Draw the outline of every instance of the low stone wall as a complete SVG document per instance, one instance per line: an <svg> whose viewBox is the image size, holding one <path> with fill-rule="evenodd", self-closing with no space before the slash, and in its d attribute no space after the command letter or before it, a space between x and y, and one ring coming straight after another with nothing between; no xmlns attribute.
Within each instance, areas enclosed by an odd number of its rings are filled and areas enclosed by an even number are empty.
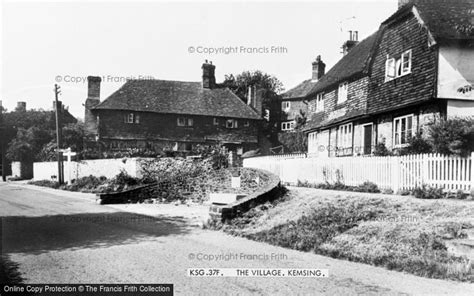
<svg viewBox="0 0 474 296"><path fill-rule="evenodd" d="M76 161L71 162L70 169L66 160L64 163L64 175L66 180L69 175L71 179L75 179L92 175L97 177L104 176L108 178L113 178L122 171L124 171L132 177L140 177L141 168L140 163L142 159L140 158L125 158L123 159L104 159ZM33 165L33 180L51 180L53 176L57 176L57 162L35 162Z"/></svg>
<svg viewBox="0 0 474 296"><path fill-rule="evenodd" d="M223 221L234 218L241 213L245 212L259 204L272 200L278 197L281 189L281 185L279 177L267 171L259 170L264 172L269 175L271 179L266 186L258 190L242 199L236 201L230 204L224 205L211 205L209 210L210 218L213 220Z"/></svg>
<svg viewBox="0 0 474 296"><path fill-rule="evenodd" d="M153 195L158 188L158 184L154 183L155 184L149 184L141 186L128 190L120 192L113 193L109 193L97 194L97 196L100 200L100 204L114 204L133 203L142 202L146 199Z"/></svg>

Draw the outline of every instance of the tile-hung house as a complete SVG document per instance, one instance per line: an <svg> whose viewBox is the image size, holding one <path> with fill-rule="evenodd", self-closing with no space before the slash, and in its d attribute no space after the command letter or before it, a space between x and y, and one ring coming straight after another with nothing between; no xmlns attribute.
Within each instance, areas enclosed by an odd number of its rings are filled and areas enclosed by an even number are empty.
<svg viewBox="0 0 474 296"><path fill-rule="evenodd" d="M307 116L308 112L308 103L306 98L318 80L324 75L325 65L320 56L318 56L312 64L312 78L304 81L281 95L281 107L280 130L283 132L293 131L296 123L297 116Z"/></svg>
<svg viewBox="0 0 474 296"><path fill-rule="evenodd" d="M419 1L399 1L399 10L380 25L383 34L374 57L369 94L368 108L377 142L384 142L387 147L396 150L407 145L410 138L418 132L423 133L423 126L440 118L455 116L474 116L474 92L465 91L474 81L474 0L424 0Z"/></svg>
<svg viewBox="0 0 474 296"><path fill-rule="evenodd" d="M417 0L413 1L399 1L399 10L382 23L378 31L357 45L334 66L315 86L311 93L310 106L322 101L325 110L311 113L311 119L305 129L308 134L308 152L321 155L338 156L372 154L375 144L383 143L390 149L397 150L408 145L409 139L418 132L423 132L423 126L432 121L452 116L474 116L474 94L471 90L474 79L474 32L472 28L474 13L474 2L465 0ZM346 78L351 72L356 73L354 78ZM353 68L355 72L351 71L345 67Z"/></svg>
<svg viewBox="0 0 474 296"><path fill-rule="evenodd" d="M358 43L357 32L350 32L350 39L343 44L343 58L338 62L324 75L318 80L309 93L307 97L309 101L308 121L303 130L308 134L308 153L319 156L333 156L354 155L354 142L361 142L361 135L365 128L361 119L366 115L370 68L374 50L381 35L379 31Z"/></svg>
<svg viewBox="0 0 474 296"><path fill-rule="evenodd" d="M228 89L219 87L215 81L215 66L207 62L202 65L203 74L201 82L191 82L156 80L129 80L119 89L101 103L99 98L100 88L100 77L89 77L89 92L86 104L85 124L90 133L95 133L97 138L110 149L139 148L153 149L157 151L189 151L197 144L222 144L231 150L241 153L258 147L258 132L261 119L261 102L259 96L254 96L252 101L246 104Z"/></svg>

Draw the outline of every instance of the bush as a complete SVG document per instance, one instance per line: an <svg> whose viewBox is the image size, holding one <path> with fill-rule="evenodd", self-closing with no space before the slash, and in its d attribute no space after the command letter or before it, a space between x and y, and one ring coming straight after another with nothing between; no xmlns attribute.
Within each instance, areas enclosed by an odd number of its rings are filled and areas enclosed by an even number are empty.
<svg viewBox="0 0 474 296"><path fill-rule="evenodd" d="M380 193L380 191L378 187L375 183L369 181L365 181L365 182L357 187L356 186L356 191L361 192L378 193Z"/></svg>
<svg viewBox="0 0 474 296"><path fill-rule="evenodd" d="M374 156L388 156L392 155L391 151L388 150L384 142L381 142L375 145L374 153Z"/></svg>
<svg viewBox="0 0 474 296"><path fill-rule="evenodd" d="M468 156L473 151L474 143L474 117L469 117L467 118L452 118L431 123L428 127L428 140L433 148L435 153L438 153L451 155L451 154L463 156Z"/></svg>
<svg viewBox="0 0 474 296"><path fill-rule="evenodd" d="M415 154L431 153L433 152L433 148L428 140L423 137L420 133L417 133L414 137L410 138L409 142L409 146L405 147L400 150L400 155Z"/></svg>
<svg viewBox="0 0 474 296"><path fill-rule="evenodd" d="M380 190L376 184L372 182L368 181L364 182L364 183L357 186L350 186L346 185L340 181L338 181L332 184L328 182L324 183L312 184L305 180L306 181L297 180L297 186L300 187L316 188L319 189L331 190L352 191L357 192L380 193Z"/></svg>
<svg viewBox="0 0 474 296"><path fill-rule="evenodd" d="M444 198L444 194L442 189L440 188L435 188L428 186L424 183L421 187L417 187L413 190L413 194L416 198L425 199L439 199Z"/></svg>

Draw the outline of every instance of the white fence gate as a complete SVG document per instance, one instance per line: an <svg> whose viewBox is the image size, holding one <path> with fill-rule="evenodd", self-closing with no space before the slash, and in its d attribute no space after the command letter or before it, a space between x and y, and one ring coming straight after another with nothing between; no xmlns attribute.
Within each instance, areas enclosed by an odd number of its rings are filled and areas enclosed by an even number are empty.
<svg viewBox="0 0 474 296"><path fill-rule="evenodd" d="M474 187L474 169L472 161L474 153L469 157L448 156L437 154L423 154L403 156L373 157L346 157L320 158L305 154L294 154L258 157L244 159L244 167L252 167L267 170L279 176L283 182L294 184L301 182L307 182L315 184L322 183L334 183L338 181L348 185L356 186L368 181L375 183L382 189L391 189L395 191L402 189L413 189L424 184L434 187L442 188L448 191L455 191L459 190L468 191Z"/></svg>

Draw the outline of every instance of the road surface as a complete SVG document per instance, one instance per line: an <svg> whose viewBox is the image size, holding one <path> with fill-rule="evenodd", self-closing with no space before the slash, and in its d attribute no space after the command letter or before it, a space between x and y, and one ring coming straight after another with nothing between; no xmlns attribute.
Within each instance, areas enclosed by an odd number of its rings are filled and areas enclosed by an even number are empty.
<svg viewBox="0 0 474 296"><path fill-rule="evenodd" d="M220 232L204 230L197 226L189 217L175 215L161 211L154 217L127 212L120 207L96 205L87 195L34 188L30 186L0 183L0 213L3 230L3 250L16 265L25 283L173 283L176 295L352 295L356 294L373 295L423 294L430 295L474 295L474 286L470 284L428 279L371 266L282 248L230 236ZM192 278L186 276L186 269L196 267L243 268L320 268L329 270L329 278ZM227 255L227 260L203 260L206 255ZM262 258L273 254L278 258L272 259ZM229 258L230 254L237 254L235 258ZM161 205L148 205L153 208ZM243 253L246 258L239 258Z"/></svg>

